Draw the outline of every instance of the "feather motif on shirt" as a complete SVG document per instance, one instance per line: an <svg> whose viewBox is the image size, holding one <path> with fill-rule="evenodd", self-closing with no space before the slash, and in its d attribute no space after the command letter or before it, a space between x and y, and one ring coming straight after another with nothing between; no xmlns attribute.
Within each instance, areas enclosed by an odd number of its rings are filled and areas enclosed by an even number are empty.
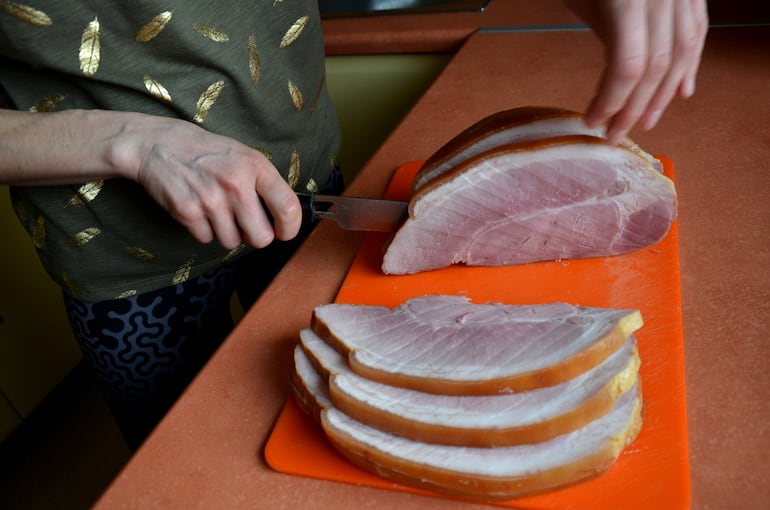
<svg viewBox="0 0 770 510"><path fill-rule="evenodd" d="M261 77L261 64L259 55L256 46L256 39L254 35L248 37L248 62L250 75L252 83L255 87L257 85Z"/></svg>
<svg viewBox="0 0 770 510"><path fill-rule="evenodd" d="M211 85L202 93L197 102L195 115L194 115L193 120L198 123L203 123L207 116L209 111L215 104L224 87L224 81L217 81Z"/></svg>
<svg viewBox="0 0 770 510"><path fill-rule="evenodd" d="M52 21L48 15L43 12L26 5L0 0L0 9L10 15L26 23L37 26L48 26L52 25Z"/></svg>
<svg viewBox="0 0 770 510"><path fill-rule="evenodd" d="M146 89L150 94L150 95L159 100L168 104L172 104L172 99L170 94L166 88L156 80L145 74L144 79L144 84Z"/></svg>
<svg viewBox="0 0 770 510"><path fill-rule="evenodd" d="M34 246L39 249L44 245L46 238L46 224L44 216L38 216L34 230L31 234L31 239Z"/></svg>
<svg viewBox="0 0 770 510"><path fill-rule="evenodd" d="M86 244L92 240L101 233L100 229L96 227L88 227L70 237L67 241L67 245L71 247L76 247L81 246Z"/></svg>
<svg viewBox="0 0 770 510"><path fill-rule="evenodd" d="M242 244L231 250L222 258L223 263L228 263L235 259L237 255L246 249L247 245Z"/></svg>
<svg viewBox="0 0 770 510"><path fill-rule="evenodd" d="M294 105L297 110L301 110L303 106L304 102L303 96L301 91L297 85L289 79L288 84L288 88L292 101Z"/></svg>
<svg viewBox="0 0 770 510"><path fill-rule="evenodd" d="M156 256L152 253L148 251L138 247L134 246L124 245L123 248L126 253L130 256L138 260L146 262L153 262L156 260Z"/></svg>
<svg viewBox="0 0 770 510"><path fill-rule="evenodd" d="M172 279L172 284L177 285L185 282L189 280L192 266L194 262L194 257L193 257L180 266L176 271Z"/></svg>
<svg viewBox="0 0 770 510"><path fill-rule="evenodd" d="M40 100L36 104L29 108L29 112L50 112L54 110L59 103L63 100L65 96L59 95L50 95Z"/></svg>
<svg viewBox="0 0 770 510"><path fill-rule="evenodd" d="M135 40L138 42L148 42L155 38L166 26L172 17L172 11L164 11L156 16L141 28L136 35Z"/></svg>
<svg viewBox="0 0 770 510"><path fill-rule="evenodd" d="M74 207L80 207L89 203L97 197L103 188L104 183L103 179L98 181L94 181L83 184L78 190L76 194L69 200L67 205Z"/></svg>
<svg viewBox="0 0 770 510"><path fill-rule="evenodd" d="M200 34L205 37L215 42L223 43L229 41L229 36L225 33L221 31L211 27L195 23L193 25L193 29Z"/></svg>
<svg viewBox="0 0 770 510"><path fill-rule="evenodd" d="M280 42L280 48L283 48L287 47L297 40L307 24L309 20L309 16L305 15L296 20L283 36Z"/></svg>
<svg viewBox="0 0 770 510"><path fill-rule="evenodd" d="M294 188L298 185L300 176L300 157L298 152L295 148L291 155L290 165L287 180L290 187Z"/></svg>
<svg viewBox="0 0 770 510"><path fill-rule="evenodd" d="M97 17L93 19L86 27L83 32L81 39L81 43L79 53L80 68L82 73L87 77L91 77L97 72L100 61L100 24Z"/></svg>

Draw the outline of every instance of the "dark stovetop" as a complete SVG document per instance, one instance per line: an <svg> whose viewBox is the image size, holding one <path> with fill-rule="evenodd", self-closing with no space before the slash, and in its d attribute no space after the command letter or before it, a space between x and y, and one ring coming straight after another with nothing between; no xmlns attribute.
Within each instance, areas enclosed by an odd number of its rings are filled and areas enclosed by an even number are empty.
<svg viewBox="0 0 770 510"><path fill-rule="evenodd" d="M491 0L318 0L320 12L323 18L336 17L354 17L361 16L407 14L467 11L482 11Z"/></svg>

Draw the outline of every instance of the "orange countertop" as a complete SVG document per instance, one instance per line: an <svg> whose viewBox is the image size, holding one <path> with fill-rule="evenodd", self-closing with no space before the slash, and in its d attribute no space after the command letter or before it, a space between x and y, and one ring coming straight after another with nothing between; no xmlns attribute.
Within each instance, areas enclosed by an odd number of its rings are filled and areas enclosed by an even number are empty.
<svg viewBox="0 0 770 510"><path fill-rule="evenodd" d="M770 459L770 379L767 375L770 346L770 169L770 27L713 28L708 36L696 95L688 101L675 100L654 131L632 135L645 148L675 161L679 202L678 225L693 509L749 509L770 507ZM99 500L96 509L143 508L334 508L467 509L487 506L275 473L264 461L263 450L289 392L287 374L298 331L307 326L313 306L332 301L361 242L361 234L341 231L332 223L321 224L225 342L177 404ZM471 36L439 77L347 189L350 194L380 196L398 164L427 157L450 137L486 114L524 104L554 105L581 110L588 103L602 67L602 49L589 31L478 33Z"/></svg>

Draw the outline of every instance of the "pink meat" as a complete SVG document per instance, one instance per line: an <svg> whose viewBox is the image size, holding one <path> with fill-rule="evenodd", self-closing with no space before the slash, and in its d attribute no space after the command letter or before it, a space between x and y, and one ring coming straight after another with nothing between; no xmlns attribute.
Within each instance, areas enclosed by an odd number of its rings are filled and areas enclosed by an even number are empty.
<svg viewBox="0 0 770 510"><path fill-rule="evenodd" d="M634 337L629 337L622 348L596 367L562 384L524 392L498 395L470 396L436 395L378 383L354 374L344 358L309 329L300 332L301 345L295 353L296 371L309 362L327 379L332 401L337 408L359 421L397 435L421 441L470 446L497 446L544 441L577 428L609 411L617 397L630 389L637 380L638 359Z"/></svg>
<svg viewBox="0 0 770 510"><path fill-rule="evenodd" d="M457 394L494 394L538 388L564 382L594 367L623 346L628 336L643 324L639 311L580 307L560 303L533 305L476 304L461 296L435 295L412 298L394 309L380 306L329 304L315 307L312 323L313 331L348 357L353 372L379 382L432 393Z"/></svg>
<svg viewBox="0 0 770 510"><path fill-rule="evenodd" d="M410 274L460 263L479 266L520 264L541 261L619 255L649 246L664 238L676 216L676 194L672 181L654 169L645 159L634 152L594 137L570 136L508 145L482 153L424 186L411 199L409 217L392 239L383 258L382 269L386 274Z"/></svg>
<svg viewBox="0 0 770 510"><path fill-rule="evenodd" d="M451 446L407 440L362 424L332 407L321 412L321 420L325 433L335 447L349 460L366 470L397 482L456 496L488 499L509 499L554 489L598 476L612 465L626 446L634 440L640 430L642 402L637 387L619 397L612 411L574 431L537 444L490 448Z"/></svg>

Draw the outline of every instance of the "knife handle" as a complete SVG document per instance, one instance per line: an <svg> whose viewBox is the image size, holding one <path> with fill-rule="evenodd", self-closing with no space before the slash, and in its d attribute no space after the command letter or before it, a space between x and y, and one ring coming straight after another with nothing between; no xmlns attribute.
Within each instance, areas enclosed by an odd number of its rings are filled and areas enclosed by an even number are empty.
<svg viewBox="0 0 770 510"><path fill-rule="evenodd" d="M324 211L328 209L331 204L327 205L323 203L317 203L313 194L297 192L296 194L301 204L302 216L302 224L313 224L317 223L319 219L318 215L318 211ZM259 198L261 205L271 224L274 223L274 219L263 198L260 196Z"/></svg>
<svg viewBox="0 0 770 510"><path fill-rule="evenodd" d="M302 210L302 222L305 224L315 224L318 220L316 209L317 205L312 194L297 192L296 194L300 202Z"/></svg>

